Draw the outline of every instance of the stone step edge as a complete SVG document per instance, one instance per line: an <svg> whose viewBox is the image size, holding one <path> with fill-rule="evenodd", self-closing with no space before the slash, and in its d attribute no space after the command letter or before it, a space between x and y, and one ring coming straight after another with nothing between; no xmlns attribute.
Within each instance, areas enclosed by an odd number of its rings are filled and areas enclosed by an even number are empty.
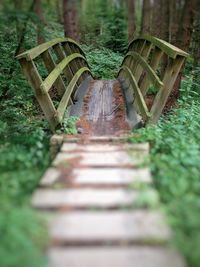
<svg viewBox="0 0 200 267"><path fill-rule="evenodd" d="M64 134L62 135L55 134L51 137L50 142L50 146L51 158L53 159L59 151L62 144L66 142L67 143L75 142L76 143L80 142L84 143L91 142L114 142L118 143L127 142L127 141L130 136L131 135L125 135L117 137L115 136L92 136L89 138L88 139L83 137L84 136L76 137L70 137Z"/></svg>

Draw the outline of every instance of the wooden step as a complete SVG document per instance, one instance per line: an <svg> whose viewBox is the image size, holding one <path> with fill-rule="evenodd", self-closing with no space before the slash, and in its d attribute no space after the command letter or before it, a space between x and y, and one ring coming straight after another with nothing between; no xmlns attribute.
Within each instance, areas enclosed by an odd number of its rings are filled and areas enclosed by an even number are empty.
<svg viewBox="0 0 200 267"><path fill-rule="evenodd" d="M58 179L59 178L61 173L58 169L50 167L48 170L47 168L47 170L43 176L40 182L40 186L50 186L54 184Z"/></svg>
<svg viewBox="0 0 200 267"><path fill-rule="evenodd" d="M145 162L147 159L146 155L143 153L132 152L128 154L126 152L122 151L116 151L112 152L93 152L89 153L85 152L73 153L59 153L51 165L56 166L62 165L63 166L67 165L67 162L69 165L71 160L74 164L75 162L80 166L84 166L103 167L107 167L111 166L118 167L125 166L123 167L130 166L137 166Z"/></svg>
<svg viewBox="0 0 200 267"><path fill-rule="evenodd" d="M132 185L137 184L144 183L148 184L152 183L151 175L148 168L137 169L113 168L79 168L72 170L70 176L74 178L70 181L70 186L74 185L75 186L111 186L109 187L116 186L126 186L130 184ZM46 172L42 178L40 182L40 186L45 187L49 186L53 186L59 179L61 175L61 171L55 168L49 168ZM68 184L68 177L66 177L66 182L63 177L62 180Z"/></svg>
<svg viewBox="0 0 200 267"><path fill-rule="evenodd" d="M36 190L33 196L32 202L32 206L36 208L45 209L56 209L64 207L83 208L95 207L99 208L134 207L134 205L137 205L137 201L141 193L139 191L135 191L123 189L88 189L83 188L79 189L40 189ZM156 190L150 189L148 191L149 194L156 194Z"/></svg>
<svg viewBox="0 0 200 267"><path fill-rule="evenodd" d="M49 267L109 267L186 267L185 262L181 256L176 252L167 248L150 247L144 246L122 247L110 247L106 246L104 247L99 247L65 248L52 248L48 253L50 262Z"/></svg>
<svg viewBox="0 0 200 267"><path fill-rule="evenodd" d="M75 143L64 143L60 150L63 152L79 151L90 152L110 152L122 150L133 150L137 151L140 150L149 152L149 145L148 143L138 144L111 144L113 143L107 144L93 144L83 145Z"/></svg>
<svg viewBox="0 0 200 267"><path fill-rule="evenodd" d="M54 139L56 140L57 139L60 141L62 138L62 142L66 143L77 142L82 142L80 141L87 142L101 142L99 143L106 142L112 142L116 143L127 142L128 138L130 138L130 135L124 135L124 134L120 136L107 135L103 136L89 136L87 139L85 138L82 140L81 136L79 137L70 137L67 135L54 135Z"/></svg>
<svg viewBox="0 0 200 267"><path fill-rule="evenodd" d="M135 169L111 168L85 168L83 169L75 169L73 172L74 182L75 184L86 185L101 185L99 186L106 185L125 185L139 183L145 183L150 184L152 181L150 172L148 168L140 169Z"/></svg>
<svg viewBox="0 0 200 267"><path fill-rule="evenodd" d="M109 243L121 243L150 244L157 244L168 242L171 236L169 227L165 224L165 220L160 212L143 210L137 210L135 211L105 211L99 212L93 211L83 211L65 212L59 213L49 218L49 230L52 240L65 244L88 244Z"/></svg>

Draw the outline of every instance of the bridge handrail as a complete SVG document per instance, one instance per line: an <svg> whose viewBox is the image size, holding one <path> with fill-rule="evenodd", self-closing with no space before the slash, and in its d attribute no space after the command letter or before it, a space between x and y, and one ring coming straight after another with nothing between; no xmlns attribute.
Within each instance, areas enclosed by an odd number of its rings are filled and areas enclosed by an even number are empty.
<svg viewBox="0 0 200 267"><path fill-rule="evenodd" d="M156 37L146 35L135 39L129 44L128 50L125 56L118 74L118 77L125 80L126 84L132 87L134 96L133 105L141 116L145 124L154 123L158 120L165 106L167 100L172 90L176 80L185 60L189 55L189 54L178 48ZM146 96L151 84L156 88L156 94L153 103L149 110L147 109L151 116L147 116L145 100ZM157 74L160 73L160 76Z"/></svg>
<svg viewBox="0 0 200 267"><path fill-rule="evenodd" d="M47 77L43 82L40 87L43 91L44 93L49 91L55 82L58 77L62 72L67 65L72 61L78 58L82 58L87 64L87 62L86 58L81 55L77 53L75 53L71 55L62 60L54 69Z"/></svg>
<svg viewBox="0 0 200 267"><path fill-rule="evenodd" d="M62 124L62 123L67 106L73 103L76 94L75 93L81 83L88 75L92 75L83 51L79 45L73 40L69 38L58 38L40 45L21 54L16 57L19 61L24 71L25 75L28 80L43 111L50 124L52 131L55 131L58 126ZM47 77L43 78L39 71L35 62L38 58L41 59L48 73ZM56 102L54 103L53 96L56 95ZM57 98L59 95L59 103L57 103ZM55 62L56 56L58 60ZM50 89L53 89L51 94Z"/></svg>
<svg viewBox="0 0 200 267"><path fill-rule="evenodd" d="M66 91L65 92L61 100L57 109L58 114L59 123L62 123L63 117L68 103L70 99L70 95L71 95L77 82L80 78L83 73L86 72L90 72L89 68L85 67L83 67L77 71L72 79L69 84Z"/></svg>
<svg viewBox="0 0 200 267"><path fill-rule="evenodd" d="M151 116L150 112L149 112L146 104L143 97L141 92L138 86L137 82L130 69L126 66L122 66L120 69L119 74L123 71L127 74L128 74L130 78L130 82L132 87L134 90L137 97L136 98L137 105L136 107L137 111L141 112L142 117L145 122Z"/></svg>
<svg viewBox="0 0 200 267"><path fill-rule="evenodd" d="M39 56L44 52L50 48L60 43L67 43L75 45L79 50L81 54L85 57L85 54L79 44L72 39L70 38L57 38L39 45L36 47L26 51L16 56L16 57L18 60L24 58L28 61L32 60Z"/></svg>
<svg viewBox="0 0 200 267"><path fill-rule="evenodd" d="M141 56L140 55L140 54L136 52L132 52L132 51L126 54L122 63L122 66L125 62L126 58L130 56L131 57L138 61L138 65L139 63L147 73L152 82L152 84L156 86L157 88L161 88L163 85L163 83L157 75L149 65L145 59Z"/></svg>
<svg viewBox="0 0 200 267"><path fill-rule="evenodd" d="M152 44L159 48L161 50L167 55L172 58L176 58L179 54L179 56L188 57L189 55L189 54L173 45L165 41L153 36L147 35L143 35L139 37L132 40L129 45L128 50L129 51L132 45L139 40L143 40L148 41Z"/></svg>

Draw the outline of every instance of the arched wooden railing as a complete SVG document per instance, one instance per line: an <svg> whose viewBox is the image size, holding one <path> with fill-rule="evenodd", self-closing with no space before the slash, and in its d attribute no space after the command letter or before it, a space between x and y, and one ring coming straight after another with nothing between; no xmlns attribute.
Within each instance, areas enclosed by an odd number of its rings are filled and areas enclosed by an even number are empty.
<svg viewBox="0 0 200 267"><path fill-rule="evenodd" d="M185 59L188 55L187 53L172 45L160 39L150 36L143 36L133 40L129 46L118 75L119 78L125 81L128 90L132 90L133 94L133 104L136 110L141 116L145 124L157 122L160 116L176 80L179 72L183 64ZM156 94L150 109L146 105L145 98L151 85L156 89Z"/></svg>
<svg viewBox="0 0 200 267"><path fill-rule="evenodd" d="M58 125L62 123L65 111L68 105L73 102L74 98L75 92L82 81L91 73L85 57L84 53L78 44L70 38L58 38L40 45L17 56L26 76L30 83L34 91L36 97L44 113L50 124L52 130L54 131ZM53 102L52 95L58 95L58 99ZM47 70L47 76L43 75ZM49 94L52 89L53 93Z"/></svg>

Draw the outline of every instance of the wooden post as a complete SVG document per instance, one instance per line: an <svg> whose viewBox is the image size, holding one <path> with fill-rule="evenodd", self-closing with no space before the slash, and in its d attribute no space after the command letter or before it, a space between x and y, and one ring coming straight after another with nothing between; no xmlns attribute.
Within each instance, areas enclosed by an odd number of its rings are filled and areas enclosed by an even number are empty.
<svg viewBox="0 0 200 267"><path fill-rule="evenodd" d="M141 53L141 56L146 60L148 59L150 52L152 48L152 44L150 42L146 42L144 48ZM137 64L137 66L134 72L134 75L137 82L138 82L143 71L143 68Z"/></svg>
<svg viewBox="0 0 200 267"><path fill-rule="evenodd" d="M41 108L49 122L52 130L55 131L56 126L60 123L58 119L56 110L52 101L49 95L50 94L43 94L40 88L41 83L42 85L42 80L33 61L26 61L26 59L20 59L20 63L26 76L30 83L35 94L36 98L39 103Z"/></svg>
<svg viewBox="0 0 200 267"><path fill-rule="evenodd" d="M64 52L65 50L66 55L70 55L74 53L73 49L72 51L70 44L69 46L69 43L64 43L63 46ZM73 75L79 70L79 67L78 67L76 62L74 61L73 60L70 64L70 67L72 71Z"/></svg>
<svg viewBox="0 0 200 267"><path fill-rule="evenodd" d="M131 69L135 68L134 67L135 61L132 57L128 57L126 60L126 66L127 66ZM131 51L137 51L137 49L139 45L139 41L135 42L131 45L131 46L128 52Z"/></svg>
<svg viewBox="0 0 200 267"><path fill-rule="evenodd" d="M69 50L70 49L72 54L75 53L79 53L80 55L80 51L79 48L74 45L75 44L70 44L69 46ZM76 64L77 70L78 70L84 66L84 65L80 58L76 58L78 59L75 59L74 64ZM79 84L84 80L83 77L80 77L79 82L80 80Z"/></svg>
<svg viewBox="0 0 200 267"><path fill-rule="evenodd" d="M160 89L156 96L154 100L153 105L150 112L152 115L149 121L148 120L148 124L152 123L156 123L158 120L166 103L167 99L169 96L172 90L173 86L175 82L179 72L184 62L185 58L181 56L176 56L178 57L174 59L170 59L164 75L163 81L164 87Z"/></svg>
<svg viewBox="0 0 200 267"><path fill-rule="evenodd" d="M133 49L130 49L130 51L132 51L136 52L140 54L142 54L143 51L145 47L146 41L144 40L138 40L137 45L135 48L133 45ZM133 74L135 74L136 71L138 66L138 62L133 59L132 60L130 66L130 68Z"/></svg>
<svg viewBox="0 0 200 267"><path fill-rule="evenodd" d="M161 58L163 54L163 53L159 48L155 47L155 49L152 55L152 58L150 64L151 67L155 72L157 68ZM141 83L140 88L143 96L145 96L148 90L151 83L151 82L147 74L145 72L145 75Z"/></svg>
<svg viewBox="0 0 200 267"><path fill-rule="evenodd" d="M64 59L65 59L66 56L60 44L56 44L53 48L59 60L62 61ZM73 77L73 73L70 67L68 66L67 65L63 72L67 79L67 82L70 83L70 82Z"/></svg>
<svg viewBox="0 0 200 267"><path fill-rule="evenodd" d="M42 58L47 69L50 74L52 70L53 71L56 66L56 65L49 51L47 50L41 54ZM61 96L62 97L66 89L66 88L61 76L59 76L55 83L55 86L58 92L59 96Z"/></svg>

